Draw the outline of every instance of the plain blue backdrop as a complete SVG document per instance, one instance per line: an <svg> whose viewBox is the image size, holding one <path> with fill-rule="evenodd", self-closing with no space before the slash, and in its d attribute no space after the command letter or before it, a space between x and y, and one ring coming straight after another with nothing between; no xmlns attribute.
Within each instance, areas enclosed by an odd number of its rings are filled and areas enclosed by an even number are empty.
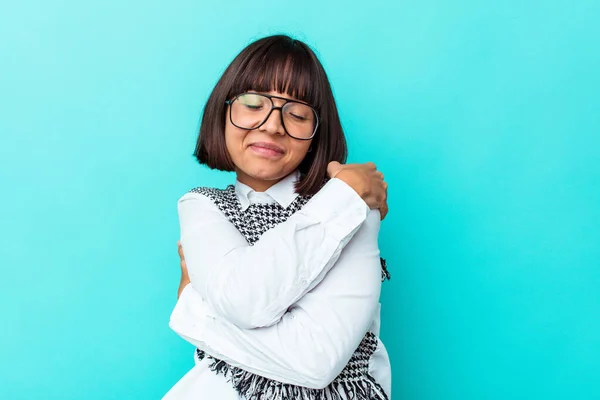
<svg viewBox="0 0 600 400"><path fill-rule="evenodd" d="M176 200L192 186L226 186L234 177L197 166L192 156L201 109L222 70L245 45L261 36L284 32L306 41L316 49L330 76L348 138L352 161L376 161L390 183L390 214L382 226L381 247L394 277L384 285L382 336L392 357L394 398L407 400L600 399L600 52L599 3L595 1L372 1L353 4L347 1L108 1L7 1L0 10L0 301L0 398L8 400L37 399L159 399L192 365L192 348L167 327L179 280Z"/></svg>

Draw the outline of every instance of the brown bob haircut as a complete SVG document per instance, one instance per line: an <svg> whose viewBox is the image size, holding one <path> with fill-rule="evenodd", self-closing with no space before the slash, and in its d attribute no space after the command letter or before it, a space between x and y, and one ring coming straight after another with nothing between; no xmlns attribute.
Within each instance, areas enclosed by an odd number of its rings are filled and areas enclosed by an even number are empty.
<svg viewBox="0 0 600 400"><path fill-rule="evenodd" d="M227 171L234 171L235 167L227 150L225 141L226 101L240 94L251 90L261 92L275 91L286 94L311 105L316 109L321 121L312 143L312 149L299 166L301 177L296 186L296 193L303 195L313 195L321 188L327 177L327 164L332 161L345 162L347 157L347 146L331 87L325 71L314 52L303 42L284 35L276 35L260 39L250 44L232 61L215 86L204 108L199 135L194 154L198 161L212 169Z"/></svg>

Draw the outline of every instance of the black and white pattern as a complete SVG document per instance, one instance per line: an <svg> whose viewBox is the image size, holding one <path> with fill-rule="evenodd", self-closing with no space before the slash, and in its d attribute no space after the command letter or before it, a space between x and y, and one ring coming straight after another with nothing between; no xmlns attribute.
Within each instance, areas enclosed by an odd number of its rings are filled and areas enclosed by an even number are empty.
<svg viewBox="0 0 600 400"><path fill-rule="evenodd" d="M196 188L191 190L191 192L201 194L211 199L220 210L228 219L240 232L246 239L250 245L254 245L265 232L277 225L285 221L308 202L311 196L298 196L287 209L276 203L264 204L251 204L244 212L236 195L234 186L230 185L224 190L209 188Z"/></svg>
<svg viewBox="0 0 600 400"><path fill-rule="evenodd" d="M323 389L313 389L275 381L249 372L206 354L198 348L196 352L199 359L207 357L212 361L209 368L218 374L222 374L232 383L238 394L248 400L293 400L297 399L308 400L387 400L388 398L382 388L369 373L369 361L378 346L378 339L372 332L368 331L346 366L334 381ZM278 224L285 221L308 202L311 196L298 196L289 207L285 208L276 203L266 204L252 204L244 212L236 195L234 186L230 185L224 190L209 188L194 188L191 192L201 194L209 198L242 234L250 245L254 245L264 233ZM386 267L385 260L381 259L382 269L382 280L390 278Z"/></svg>

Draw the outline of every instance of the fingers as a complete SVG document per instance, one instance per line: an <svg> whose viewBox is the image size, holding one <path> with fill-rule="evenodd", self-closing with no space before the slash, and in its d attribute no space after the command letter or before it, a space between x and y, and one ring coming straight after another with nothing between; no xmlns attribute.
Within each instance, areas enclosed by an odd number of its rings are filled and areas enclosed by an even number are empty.
<svg viewBox="0 0 600 400"><path fill-rule="evenodd" d="M381 182L381 186L383 189L383 194L380 207L381 219L382 220L386 217L389 210L388 207L387 199L388 187L388 183L384 181Z"/></svg>
<svg viewBox="0 0 600 400"><path fill-rule="evenodd" d="M329 162L327 169L328 174L332 179L336 176L350 186L367 204L372 209L380 209L382 218L386 216L388 211L387 206L387 199L388 183L384 181L384 174L380 171L378 171L376 165L372 162L367 162L363 164L347 164L343 165L338 162Z"/></svg>
<svg viewBox="0 0 600 400"><path fill-rule="evenodd" d="M343 165L336 161L333 161L328 164L327 171L328 174L331 179L335 178L336 175L343 169Z"/></svg>
<svg viewBox="0 0 600 400"><path fill-rule="evenodd" d="M181 260L184 260L184 255L182 246L179 240L178 242L178 253Z"/></svg>
<svg viewBox="0 0 600 400"><path fill-rule="evenodd" d="M190 279L188 277L188 273L186 261L182 258L180 261L180 267L182 272L182 276L186 278L186 279Z"/></svg>
<svg viewBox="0 0 600 400"><path fill-rule="evenodd" d="M181 276L180 283L178 290L177 296L178 300L184 288L190 283L190 279L188 273L187 266L184 258L183 249L180 241L177 242L178 248L178 253L180 257Z"/></svg>
<svg viewBox="0 0 600 400"><path fill-rule="evenodd" d="M385 220L384 219L387 215L389 210L387 204L387 202L384 202L380 209L381 220Z"/></svg>
<svg viewBox="0 0 600 400"><path fill-rule="evenodd" d="M178 241L178 252L180 259L180 266L182 270L182 272L187 273L187 267L186 262L184 256L183 249L180 241Z"/></svg>

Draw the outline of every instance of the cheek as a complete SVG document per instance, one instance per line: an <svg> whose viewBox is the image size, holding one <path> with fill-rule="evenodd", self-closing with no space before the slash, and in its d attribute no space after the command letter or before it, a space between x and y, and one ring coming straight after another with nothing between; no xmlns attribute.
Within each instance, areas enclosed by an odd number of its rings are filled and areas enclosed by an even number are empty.
<svg viewBox="0 0 600 400"><path fill-rule="evenodd" d="M306 157L309 148L311 144L311 141L294 141L290 147L290 152L291 158L295 161L299 163Z"/></svg>
<svg viewBox="0 0 600 400"><path fill-rule="evenodd" d="M231 157L235 159L239 152L242 146L245 135L245 131L240 130L228 123L225 128L225 140L227 149Z"/></svg>

